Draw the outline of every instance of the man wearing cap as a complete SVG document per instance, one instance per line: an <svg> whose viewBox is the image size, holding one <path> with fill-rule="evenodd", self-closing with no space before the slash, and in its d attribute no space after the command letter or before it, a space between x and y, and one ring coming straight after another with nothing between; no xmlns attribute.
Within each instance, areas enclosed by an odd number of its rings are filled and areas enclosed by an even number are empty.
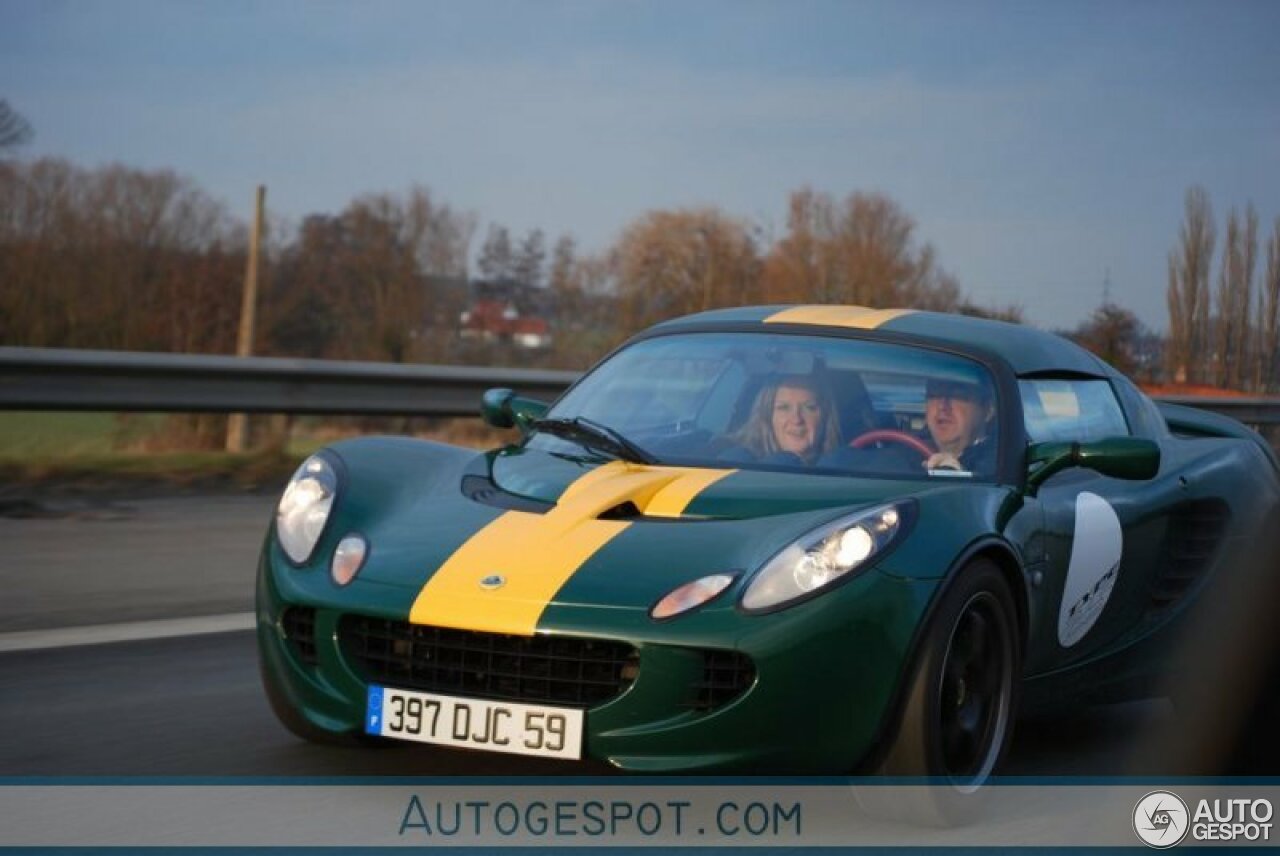
<svg viewBox="0 0 1280 856"><path fill-rule="evenodd" d="M926 385L926 421L929 432L938 450L924 461L925 468L931 471L945 469L989 472L995 468L995 443L987 439L995 413L991 392L983 383L949 379L931 379Z"/></svg>

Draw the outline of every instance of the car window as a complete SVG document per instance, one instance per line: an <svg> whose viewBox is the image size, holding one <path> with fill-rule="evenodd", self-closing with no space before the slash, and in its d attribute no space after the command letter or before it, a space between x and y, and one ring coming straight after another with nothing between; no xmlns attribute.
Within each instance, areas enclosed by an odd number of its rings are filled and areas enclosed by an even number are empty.
<svg viewBox="0 0 1280 856"><path fill-rule="evenodd" d="M1096 440L1108 437L1129 435L1130 431L1121 408L1109 383L1105 380L1025 379L1019 382L1027 434L1031 442L1063 441L1078 442Z"/></svg>
<svg viewBox="0 0 1280 856"><path fill-rule="evenodd" d="M1113 381L1129 418L1132 433L1138 436L1157 438L1167 435L1168 427L1156 404L1126 377L1116 377Z"/></svg>
<svg viewBox="0 0 1280 856"><path fill-rule="evenodd" d="M986 367L958 355L895 343L804 335L744 332L672 334L634 342L598 366L558 402L547 416L560 419L582 418L618 431L657 461L674 465L752 467L861 474L900 478L995 478L998 453L995 384ZM565 455L582 455L583 449L571 439L541 431L530 440L531 447ZM787 415L805 409L807 417Z"/></svg>

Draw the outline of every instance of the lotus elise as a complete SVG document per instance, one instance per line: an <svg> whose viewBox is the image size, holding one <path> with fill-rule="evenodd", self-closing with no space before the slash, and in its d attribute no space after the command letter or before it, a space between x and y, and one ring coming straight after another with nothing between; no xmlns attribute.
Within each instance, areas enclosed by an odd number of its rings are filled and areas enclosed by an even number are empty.
<svg viewBox="0 0 1280 856"><path fill-rule="evenodd" d="M842 306L776 306L717 310L657 324L616 349L551 404L492 389L478 405L488 424L512 429L512 444L484 453L411 438L365 437L335 443L303 462L282 496L257 568L257 635L266 694L283 725L310 740L366 738L596 762L636 772L878 773L938 776L960 785L980 783L997 768L1020 707L1142 695L1172 668L1171 642L1206 586L1227 585L1252 531L1280 518L1280 463L1259 435L1223 416L1154 402L1113 368L1064 339L1023 326L937 313Z"/></svg>

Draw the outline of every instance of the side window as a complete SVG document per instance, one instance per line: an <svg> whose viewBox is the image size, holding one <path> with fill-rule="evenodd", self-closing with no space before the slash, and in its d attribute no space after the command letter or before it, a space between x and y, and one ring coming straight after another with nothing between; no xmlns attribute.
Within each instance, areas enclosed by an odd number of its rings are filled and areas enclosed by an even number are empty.
<svg viewBox="0 0 1280 856"><path fill-rule="evenodd" d="M1135 435L1154 438L1166 435L1168 431L1165 419L1153 401L1126 378L1120 377L1113 381L1128 414L1132 431Z"/></svg>
<svg viewBox="0 0 1280 856"><path fill-rule="evenodd" d="M1122 410L1109 383L1104 380L1077 380L1038 379L1019 381L1027 434L1032 442L1059 441L1088 441L1114 436L1128 436L1130 432Z"/></svg>

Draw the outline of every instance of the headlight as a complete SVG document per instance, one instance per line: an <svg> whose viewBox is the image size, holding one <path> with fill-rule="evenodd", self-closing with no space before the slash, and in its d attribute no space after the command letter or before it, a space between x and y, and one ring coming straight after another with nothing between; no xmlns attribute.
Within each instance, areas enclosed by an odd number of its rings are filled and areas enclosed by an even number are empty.
<svg viewBox="0 0 1280 856"><path fill-rule="evenodd" d="M287 556L296 564L302 564L309 559L326 525L338 489L338 480L333 465L321 455L313 455L305 461L294 474L284 492L277 509L276 518L277 537Z"/></svg>
<svg viewBox="0 0 1280 856"><path fill-rule="evenodd" d="M806 535L773 557L752 579L742 599L742 607L750 611L772 610L808 596L852 576L853 572L884 551L909 525L915 506L910 503L897 503L859 512L828 524Z"/></svg>

